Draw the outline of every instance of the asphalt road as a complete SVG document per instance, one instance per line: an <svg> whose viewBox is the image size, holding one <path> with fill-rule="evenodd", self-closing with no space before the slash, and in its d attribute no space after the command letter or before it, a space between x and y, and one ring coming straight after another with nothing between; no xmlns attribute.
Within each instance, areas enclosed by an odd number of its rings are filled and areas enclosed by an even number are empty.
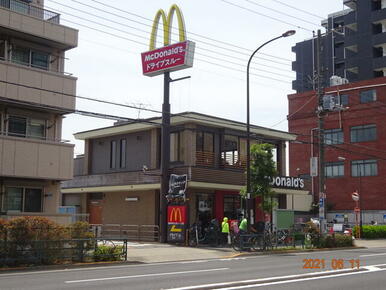
<svg viewBox="0 0 386 290"><path fill-rule="evenodd" d="M249 256L225 259L202 260L147 264L110 266L102 267L56 270L43 271L6 273L0 275L0 289L101 289L215 289L341 289L386 289L386 248L373 248L371 249L355 249L335 251L327 251L303 253ZM312 269L303 268L308 266Z"/></svg>

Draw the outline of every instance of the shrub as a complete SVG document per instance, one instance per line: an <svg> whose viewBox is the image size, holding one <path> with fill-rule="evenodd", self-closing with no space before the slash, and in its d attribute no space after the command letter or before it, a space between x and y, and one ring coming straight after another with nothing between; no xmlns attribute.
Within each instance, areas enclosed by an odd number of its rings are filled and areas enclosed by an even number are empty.
<svg viewBox="0 0 386 290"><path fill-rule="evenodd" d="M330 235L327 235L323 237L321 237L319 247L322 248L326 248L345 247L349 247L353 245L352 237L341 234L334 234Z"/></svg>
<svg viewBox="0 0 386 290"><path fill-rule="evenodd" d="M375 239L386 238L386 225L363 225L362 228L362 232L363 234L361 238L370 239ZM358 232L359 231L359 227L357 226L355 226L353 232L356 237Z"/></svg>
<svg viewBox="0 0 386 290"><path fill-rule="evenodd" d="M101 245L96 248L94 254L94 260L97 261L116 261L121 260L121 256L123 247L121 246L109 246Z"/></svg>

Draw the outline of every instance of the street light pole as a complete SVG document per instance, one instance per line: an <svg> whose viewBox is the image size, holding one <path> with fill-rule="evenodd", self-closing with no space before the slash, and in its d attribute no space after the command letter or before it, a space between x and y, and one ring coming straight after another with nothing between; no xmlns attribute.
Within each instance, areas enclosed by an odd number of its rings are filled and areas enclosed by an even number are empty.
<svg viewBox="0 0 386 290"><path fill-rule="evenodd" d="M246 159L247 157L246 163L247 171L246 182L247 188L246 192L247 196L246 207L246 217L249 217L249 224L254 224L252 219L253 215L250 213L254 210L251 207L251 201L250 196L251 192L250 167L250 109L249 86L249 74L250 64L254 55L263 47L269 43L281 38L291 36L297 32L294 30L289 30L281 35L270 40L264 43L255 50L250 57L248 61L247 68L247 122L246 126L247 132L247 154ZM264 196L262 196L262 202L264 206Z"/></svg>

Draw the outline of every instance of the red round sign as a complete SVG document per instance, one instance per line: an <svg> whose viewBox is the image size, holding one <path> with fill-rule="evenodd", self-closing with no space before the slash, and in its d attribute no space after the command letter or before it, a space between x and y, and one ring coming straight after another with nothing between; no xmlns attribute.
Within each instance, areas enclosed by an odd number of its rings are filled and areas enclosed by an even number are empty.
<svg viewBox="0 0 386 290"><path fill-rule="evenodd" d="M359 193L355 191L355 192L352 193L352 199L355 201L359 201L360 195L359 197Z"/></svg>

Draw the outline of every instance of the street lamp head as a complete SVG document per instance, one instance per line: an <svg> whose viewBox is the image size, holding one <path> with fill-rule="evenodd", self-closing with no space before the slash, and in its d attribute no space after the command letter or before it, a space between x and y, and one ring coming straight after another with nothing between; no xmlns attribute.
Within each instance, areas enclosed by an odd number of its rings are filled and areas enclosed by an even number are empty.
<svg viewBox="0 0 386 290"><path fill-rule="evenodd" d="M282 34L282 37L286 37L294 35L296 32L295 30L290 30Z"/></svg>

